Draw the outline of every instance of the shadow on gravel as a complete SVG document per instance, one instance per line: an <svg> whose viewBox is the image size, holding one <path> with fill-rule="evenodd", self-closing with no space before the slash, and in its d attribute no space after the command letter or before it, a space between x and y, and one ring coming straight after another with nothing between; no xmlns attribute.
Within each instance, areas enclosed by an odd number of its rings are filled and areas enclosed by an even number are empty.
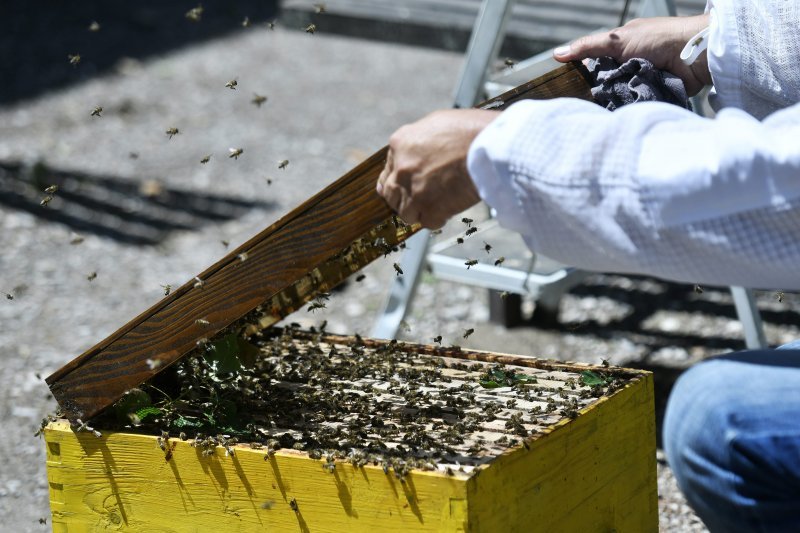
<svg viewBox="0 0 800 533"><path fill-rule="evenodd" d="M166 187L156 180L132 181L119 178L53 170L42 164L25 167L18 164L0 163L0 206L26 211L46 220L63 224L80 234L90 233L111 238L120 242L133 245L154 245L165 239L172 230L194 230L206 224L222 222L240 217L253 208L269 209L277 206L272 202L200 193ZM46 206L41 205L42 200L50 196L42 191L54 184L59 188Z"/></svg>
<svg viewBox="0 0 800 533"><path fill-rule="evenodd" d="M217 37L236 30L243 30L242 23L246 16L251 20L251 27L266 28L266 21L274 19L278 11L278 0L144 0L85 0L74 2L44 0L4 2L0 26L0 105L36 96L44 91L86 80L111 68L122 58L142 58ZM185 17L186 12L202 3L203 10L201 20L194 23ZM73 67L66 56L76 54L81 56L80 63ZM94 20L100 25L97 31L88 30Z"/></svg>

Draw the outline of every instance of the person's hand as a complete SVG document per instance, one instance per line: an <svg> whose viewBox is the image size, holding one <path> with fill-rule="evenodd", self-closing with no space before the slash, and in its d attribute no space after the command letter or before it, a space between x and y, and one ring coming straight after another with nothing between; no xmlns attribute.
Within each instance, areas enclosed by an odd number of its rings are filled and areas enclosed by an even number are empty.
<svg viewBox="0 0 800 533"><path fill-rule="evenodd" d="M438 229L452 216L470 207L481 200L468 172L466 160L470 145L476 136L497 116L499 112L474 109L436 111L416 122L399 128L390 138L386 164L377 182L377 193L383 196L389 206L407 223L419 223L426 228Z"/></svg>
<svg viewBox="0 0 800 533"><path fill-rule="evenodd" d="M567 46L557 48L554 52L555 59L562 62L609 56L621 63L633 58L644 58L651 62L655 67L669 72L681 78L690 97L697 94L703 87L712 83L705 53L701 54L691 66L685 65L680 59L680 52L691 38L708 25L710 16L705 14L691 17L660 17L637 19L632 20L623 26L610 31L581 37Z"/></svg>

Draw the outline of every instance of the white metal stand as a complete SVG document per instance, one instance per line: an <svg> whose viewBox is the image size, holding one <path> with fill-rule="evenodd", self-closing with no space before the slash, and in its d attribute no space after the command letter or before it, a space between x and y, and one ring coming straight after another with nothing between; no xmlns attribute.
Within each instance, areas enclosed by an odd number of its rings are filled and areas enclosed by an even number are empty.
<svg viewBox="0 0 800 533"><path fill-rule="evenodd" d="M564 265L548 265L537 273L535 266L542 260L531 254L526 268L478 264L466 270L463 259L446 254L449 243L434 246L429 254L430 232L424 229L407 241L407 245L400 262L404 275L395 278L384 310L373 329L371 336L377 338L394 338L411 305L422 270L427 262L437 278L483 287L489 289L533 296L537 304L556 311L562 295L586 277L587 273ZM559 65L552 58L550 50L518 63L514 70L498 78L487 81L487 73L499 50L505 36L506 25L515 0L484 0L477 16L454 97L454 108L471 108L487 93L491 97L545 73ZM760 315L752 291L741 287L730 287L738 316L743 325L747 349L763 348L767 346ZM673 0L641 0L636 17L674 16L676 12Z"/></svg>

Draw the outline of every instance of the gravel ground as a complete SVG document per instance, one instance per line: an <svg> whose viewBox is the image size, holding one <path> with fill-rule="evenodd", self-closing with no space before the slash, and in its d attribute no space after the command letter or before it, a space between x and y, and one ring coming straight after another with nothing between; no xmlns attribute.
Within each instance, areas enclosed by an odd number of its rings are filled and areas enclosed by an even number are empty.
<svg viewBox="0 0 800 533"><path fill-rule="evenodd" d="M0 521L11 531L42 531L37 519L49 515L43 444L32 436L42 415L56 408L40 376L46 376L163 297L163 284L179 285L215 261L230 246L241 243L384 144L392 130L436 108L447 107L462 59L455 54L325 36L324 27L314 36L261 25L145 59L121 58L101 75L29 99L6 102L0 110L0 290L15 298L0 300L0 414L6 430L0 451L7 460L0 474ZM593 275L563 299L559 327L548 328L529 323L510 331L489 322L486 291L436 280L425 274L403 338L427 342L437 334L467 347L590 362L608 358L613 363L654 370L660 405L679 371L709 355L742 347L741 331L727 291L708 288L700 295L688 287L645 278ZM366 269L367 278L336 293L327 310L313 315L301 310L291 319L313 324L328 318L331 332L368 334L393 276L390 261L380 261ZM659 460L660 521L665 531L704 531L676 488L668 467ZM779 302L770 292L758 295L773 345L800 337L797 325L800 302L791 294ZM62 188L47 208L40 207L43 187L56 182ZM270 98L261 108L249 102L255 92ZM229 146L245 150L237 160L226 157ZM477 330L468 340L459 338L467 326ZM102 118L89 116L94 106L103 106ZM170 140L164 131L175 126L181 131ZM233 78L239 82L236 91L224 87ZM286 170L277 169L278 160L289 159ZM522 307L530 314L533 304L526 301Z"/></svg>

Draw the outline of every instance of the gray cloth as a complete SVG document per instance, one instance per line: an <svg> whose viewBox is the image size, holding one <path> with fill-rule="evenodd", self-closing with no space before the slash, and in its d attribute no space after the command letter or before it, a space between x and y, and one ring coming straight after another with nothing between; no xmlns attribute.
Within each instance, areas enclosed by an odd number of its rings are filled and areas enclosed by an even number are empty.
<svg viewBox="0 0 800 533"><path fill-rule="evenodd" d="M662 101L690 109L690 103L682 80L673 74L657 69L648 60L639 58L630 59L621 65L611 57L602 57L595 59L590 59L587 66L595 85L591 90L595 100L599 104L612 111L624 105L642 101Z"/></svg>

